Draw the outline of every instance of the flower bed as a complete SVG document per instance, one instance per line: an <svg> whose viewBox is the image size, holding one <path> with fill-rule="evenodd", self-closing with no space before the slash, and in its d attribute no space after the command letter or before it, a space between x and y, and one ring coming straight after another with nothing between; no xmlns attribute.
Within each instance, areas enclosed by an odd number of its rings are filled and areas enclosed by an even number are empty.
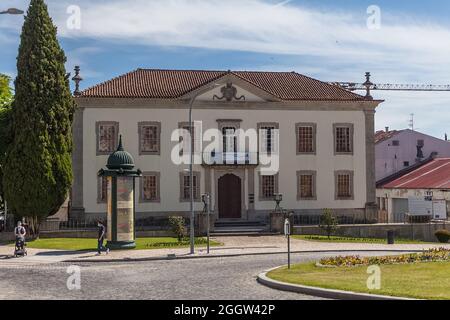
<svg viewBox="0 0 450 320"><path fill-rule="evenodd" d="M317 265L327 267L345 267L354 266L375 265L398 264L402 264L422 262L450 261L450 249L442 248L437 249L432 249L425 251L422 253L408 254L397 256L371 257L349 256L340 256L321 259Z"/></svg>

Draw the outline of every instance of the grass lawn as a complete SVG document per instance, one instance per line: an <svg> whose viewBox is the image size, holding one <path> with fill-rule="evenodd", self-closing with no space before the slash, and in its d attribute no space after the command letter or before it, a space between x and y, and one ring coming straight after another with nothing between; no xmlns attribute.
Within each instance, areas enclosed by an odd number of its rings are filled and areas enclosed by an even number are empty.
<svg viewBox="0 0 450 320"><path fill-rule="evenodd" d="M400 264L392 265L381 265L381 290L369 290L367 287L367 282L369 275L367 272L367 266L363 267L348 267L324 268L316 267L313 263L294 265L290 271L285 267L272 271L267 275L271 278L279 281L324 288L375 294L394 296L427 299L450 299L450 262L428 262L426 263Z"/></svg>
<svg viewBox="0 0 450 320"><path fill-rule="evenodd" d="M387 244L387 239L365 238L357 238L347 237L335 236L331 236L329 240L327 236L311 235L294 235L293 238L296 239L310 241L328 242L345 243L366 243L383 244ZM401 244L426 244L427 242L417 240L401 239L396 238L394 243Z"/></svg>
<svg viewBox="0 0 450 320"><path fill-rule="evenodd" d="M95 239L62 238L56 238L54 239L41 239L27 242L27 247L37 249L47 249L64 250L75 251L96 250L97 246L97 240ZM167 237L155 237L153 238L138 238L136 241L136 250L171 248L178 248L189 247L189 240L178 243L177 238ZM196 246L206 247L206 238L196 238ZM215 241L211 241L211 246L219 246L222 244Z"/></svg>

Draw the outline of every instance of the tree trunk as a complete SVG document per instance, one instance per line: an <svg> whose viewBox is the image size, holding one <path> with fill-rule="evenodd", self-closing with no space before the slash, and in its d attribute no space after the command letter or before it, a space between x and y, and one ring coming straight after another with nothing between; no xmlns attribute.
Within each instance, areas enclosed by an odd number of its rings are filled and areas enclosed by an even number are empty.
<svg viewBox="0 0 450 320"><path fill-rule="evenodd" d="M26 218L29 222L30 235L32 238L33 239L39 239L40 227L40 221L39 217L35 216L31 217Z"/></svg>

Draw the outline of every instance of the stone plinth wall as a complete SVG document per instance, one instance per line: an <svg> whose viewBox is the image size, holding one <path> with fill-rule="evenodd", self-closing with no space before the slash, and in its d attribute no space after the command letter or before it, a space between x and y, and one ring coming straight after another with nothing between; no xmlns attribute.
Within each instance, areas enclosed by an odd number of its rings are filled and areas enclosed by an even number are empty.
<svg viewBox="0 0 450 320"><path fill-rule="evenodd" d="M396 238L418 240L429 242L438 242L434 234L437 230L444 229L450 230L450 222L447 222L444 228L444 223L405 224L387 224L365 225L340 225L334 235L338 236L349 237L374 238L387 239L387 232L390 230L394 230ZM325 232L317 226L294 226L294 234L299 235L325 235Z"/></svg>

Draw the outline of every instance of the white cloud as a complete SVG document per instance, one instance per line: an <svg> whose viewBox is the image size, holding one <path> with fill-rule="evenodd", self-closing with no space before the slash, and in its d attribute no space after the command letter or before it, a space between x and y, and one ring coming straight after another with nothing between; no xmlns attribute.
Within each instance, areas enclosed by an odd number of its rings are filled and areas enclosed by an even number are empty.
<svg viewBox="0 0 450 320"><path fill-rule="evenodd" d="M366 25L367 14L364 9L359 12L351 11L327 11L302 7L299 1L267 0L128 0L48 0L50 12L58 26L60 36L71 38L89 38L147 45L193 47L211 49L236 50L274 54L285 54L316 57L319 64L330 70L323 80L346 80L335 70L337 66L345 66L356 74L371 70L383 82L407 82L416 79L420 82L446 82L450 71L448 60L450 53L450 41L442 41L450 38L450 28L427 21L419 21L407 16L393 16L381 6L382 18L381 30L369 30ZM81 30L69 30L66 24L68 17L67 8L74 4L81 7ZM27 6L27 0L10 0L9 4L23 8ZM0 18L0 29L9 27Z"/></svg>
<svg viewBox="0 0 450 320"><path fill-rule="evenodd" d="M385 99L387 101L380 105L377 112L376 121L376 128L381 131L387 126L393 129L404 129L408 127L411 113L413 113L415 121L415 129L419 131L433 135L442 139L445 133L450 134L450 92L408 92L386 91L375 91L373 94L375 98Z"/></svg>
<svg viewBox="0 0 450 320"><path fill-rule="evenodd" d="M152 45L198 47L202 48L249 51L280 54L312 55L322 57L329 57L340 61L353 59L360 63L365 61L368 65L381 63L409 65L418 70L433 68L433 64L447 62L450 54L450 42L441 39L450 39L450 30L445 27L424 22L420 24L411 20L394 24L394 18L384 19L381 30L369 30L366 26L366 13L328 12L308 9L290 4L280 5L260 0L178 0L90 1L78 1L82 11L82 30L66 30L64 21L65 15L59 15L57 20L62 35L68 37L84 37L108 39L118 39ZM64 7L62 2L58 2L57 7Z"/></svg>
<svg viewBox="0 0 450 320"><path fill-rule="evenodd" d="M254 69L293 70L331 81L361 81L365 71L372 71L373 82L406 83L427 83L444 84L449 83L450 29L449 25L440 25L431 20L427 21L406 15L394 16L381 6L382 21L381 30L369 30L366 25L367 15L365 11L328 11L301 7L301 1L227 0L48 0L50 12L58 26L60 36L67 38L86 39L86 38L118 42L124 45L128 43L166 47L175 46L210 49L237 50L277 55L290 54L290 58L285 61L279 57L275 60ZM428 93L392 92L380 91L374 94L387 100L380 108L377 117L377 127L382 129L386 125L402 129L407 126L409 114L415 112L418 126L427 132L441 136L450 119L448 109L450 93ZM81 6L81 30L70 30L66 29L67 7L74 4ZM68 53L71 64L83 63L92 52L80 50ZM18 30L18 21L0 19L0 31L10 29ZM6 1L11 6L25 8L29 2L24 0ZM96 73L87 65L83 72ZM0 33L0 46L7 41Z"/></svg>

